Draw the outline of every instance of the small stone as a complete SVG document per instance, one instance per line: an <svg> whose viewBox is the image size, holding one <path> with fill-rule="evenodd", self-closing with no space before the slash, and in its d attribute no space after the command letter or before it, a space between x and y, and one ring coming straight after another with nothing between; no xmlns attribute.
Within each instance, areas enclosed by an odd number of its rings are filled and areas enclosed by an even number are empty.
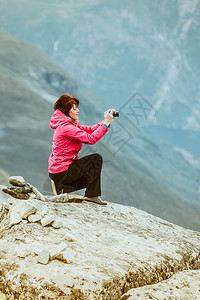
<svg viewBox="0 0 200 300"><path fill-rule="evenodd" d="M24 224L27 224L28 222L28 220L22 220L23 225Z"/></svg>
<svg viewBox="0 0 200 300"><path fill-rule="evenodd" d="M57 255L58 255L64 250L67 248L67 244L64 242L61 243L52 251L50 255L51 257L51 259L53 259L57 257Z"/></svg>
<svg viewBox="0 0 200 300"><path fill-rule="evenodd" d="M45 197L38 191L38 189L29 183L27 183L27 185L32 191L36 196L36 198L40 200L45 201Z"/></svg>
<svg viewBox="0 0 200 300"><path fill-rule="evenodd" d="M71 249L68 249L62 252L57 255L56 256L55 258L59 260L65 262L63 263L68 263L68 264L73 262L74 258L74 257L73 253Z"/></svg>
<svg viewBox="0 0 200 300"><path fill-rule="evenodd" d="M36 208L30 204L25 201L21 200L16 202L11 206L11 210L16 212L20 215L22 219L27 219L29 215L34 214L36 212Z"/></svg>
<svg viewBox="0 0 200 300"><path fill-rule="evenodd" d="M43 211L40 211L41 216L44 217L47 213L48 215L48 209L46 207L41 210Z"/></svg>
<svg viewBox="0 0 200 300"><path fill-rule="evenodd" d="M16 199L11 197L12 198L8 198L6 202L7 203L11 205L15 203L16 201Z"/></svg>
<svg viewBox="0 0 200 300"><path fill-rule="evenodd" d="M11 208L11 205L9 203L5 202L6 203L3 203L4 208L8 210L12 209Z"/></svg>
<svg viewBox="0 0 200 300"><path fill-rule="evenodd" d="M23 258L24 258L30 254L31 254L31 250L27 247L23 247L21 244L20 247L17 251L17 256Z"/></svg>
<svg viewBox="0 0 200 300"><path fill-rule="evenodd" d="M70 233L66 233L68 234L65 234L64 239L68 241L69 242L76 242L76 240L74 236Z"/></svg>
<svg viewBox="0 0 200 300"><path fill-rule="evenodd" d="M21 176L13 176L9 177L9 183L15 186L20 186L18 187L26 186L26 183L23 177Z"/></svg>
<svg viewBox="0 0 200 300"><path fill-rule="evenodd" d="M56 229L58 229L62 227L62 220L60 219L56 219L56 221L55 219L51 225L53 227Z"/></svg>
<svg viewBox="0 0 200 300"><path fill-rule="evenodd" d="M42 264L45 264L46 265L49 261L50 256L50 252L47 250L45 249L43 250L38 254L37 261Z"/></svg>
<svg viewBox="0 0 200 300"><path fill-rule="evenodd" d="M48 215L50 216L47 216L41 219L41 222L42 226L46 226L50 224L54 221L55 217L52 215Z"/></svg>
<svg viewBox="0 0 200 300"><path fill-rule="evenodd" d="M42 249L38 247L34 247L32 252L37 255L41 254L39 253L42 252Z"/></svg>
<svg viewBox="0 0 200 300"><path fill-rule="evenodd" d="M46 201L48 201L60 203L64 203L68 202L69 198L69 195L67 193L63 193L65 194L61 194L56 196L50 196L46 197Z"/></svg>
<svg viewBox="0 0 200 300"><path fill-rule="evenodd" d="M22 219L18 213L16 212L11 212L10 215L10 226L15 225L21 222L22 220Z"/></svg>
<svg viewBox="0 0 200 300"><path fill-rule="evenodd" d="M28 217L28 221L34 223L40 221L42 217L41 216L40 214L33 214Z"/></svg>

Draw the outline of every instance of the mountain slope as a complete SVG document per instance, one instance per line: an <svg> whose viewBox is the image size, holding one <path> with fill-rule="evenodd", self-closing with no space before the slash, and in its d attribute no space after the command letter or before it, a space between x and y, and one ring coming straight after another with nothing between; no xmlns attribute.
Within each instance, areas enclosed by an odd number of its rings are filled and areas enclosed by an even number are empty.
<svg viewBox="0 0 200 300"><path fill-rule="evenodd" d="M34 47L28 44L0 32L0 42L2 46L0 52L0 69L1 73L0 90L1 111L0 128L1 135L0 140L0 167L11 175L22 175L43 191L47 180L49 182L47 167L47 163L51 148L53 131L49 127L49 120L53 112L52 104L62 92L72 93L81 100L81 116L80 122L85 124L99 122L103 117L103 111L108 108L102 100L72 78L54 63L43 53ZM152 177L150 168L144 160L145 170L141 169L142 164L133 152L129 157L129 161L125 155L124 148L115 156L112 152L114 145L109 144L108 140L104 139L94 147L83 145L82 156L87 152L98 151L103 155L104 163L102 181L104 198L114 202L132 205L190 228L199 229L200 223L198 218L199 208L188 204L182 197L157 183L157 179ZM145 153L142 144L139 151ZM146 142L150 147L150 141L147 137Z"/></svg>
<svg viewBox="0 0 200 300"><path fill-rule="evenodd" d="M109 101L114 105L121 106L123 102L131 96L132 92L139 89L152 103L160 111L156 120L159 126L178 128L184 130L192 130L196 132L199 130L199 112L200 108L199 95L200 91L198 83L200 78L199 52L200 46L199 31L200 25L199 20L200 0L177 0L172 2L153 0L142 2L138 0L133 1L127 0L122 2L118 0L107 2L103 0L83 2L79 0L75 2L62 0L57 3L50 1L39 0L29 2L21 0L17 1L12 0L8 1L4 0L0 4L0 25L3 30L35 45L42 49L58 63L64 67L69 73ZM25 7L26 14L22 13Z"/></svg>

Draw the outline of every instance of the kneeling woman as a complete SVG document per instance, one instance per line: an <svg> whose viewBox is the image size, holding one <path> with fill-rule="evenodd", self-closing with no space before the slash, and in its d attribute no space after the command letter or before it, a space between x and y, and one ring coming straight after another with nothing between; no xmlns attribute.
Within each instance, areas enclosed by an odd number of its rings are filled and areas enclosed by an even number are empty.
<svg viewBox="0 0 200 300"><path fill-rule="evenodd" d="M101 122L93 126L87 126L79 125L78 116L80 111L79 108L79 100L72 95L64 94L55 102L54 107L55 111L50 121L50 125L52 129L55 129L53 140L52 152L49 158L49 175L55 184L56 192L57 194L68 193L81 189L86 188L85 193L85 200L91 202L97 203L103 205L107 204L101 200L101 179L102 159L101 155L97 154L97 153L89 155L79 159L78 154L82 147L82 143L90 144L94 144L102 138L107 133L109 124L114 120L112 113L109 110L104 113L104 120Z"/></svg>

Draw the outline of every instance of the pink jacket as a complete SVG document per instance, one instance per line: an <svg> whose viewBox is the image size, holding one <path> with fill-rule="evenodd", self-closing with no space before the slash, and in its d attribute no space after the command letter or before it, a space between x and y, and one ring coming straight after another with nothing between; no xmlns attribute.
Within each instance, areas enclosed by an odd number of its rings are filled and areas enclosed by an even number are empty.
<svg viewBox="0 0 200 300"><path fill-rule="evenodd" d="M78 154L82 147L82 143L90 144L94 144L102 138L106 133L108 129L104 124L103 126L103 121L93 126L87 126L79 125L79 121L77 120L74 121L59 110L57 109L54 113L50 121L50 125L52 129L55 129L53 140L52 152L49 158L49 173L57 173L62 172L68 169L70 164L75 160L79 159Z"/></svg>

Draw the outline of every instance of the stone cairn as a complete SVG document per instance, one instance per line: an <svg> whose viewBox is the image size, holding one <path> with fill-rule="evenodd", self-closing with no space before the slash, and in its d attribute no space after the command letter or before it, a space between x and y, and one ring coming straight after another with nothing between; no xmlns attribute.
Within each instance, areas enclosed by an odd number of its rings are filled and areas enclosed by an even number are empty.
<svg viewBox="0 0 200 300"><path fill-rule="evenodd" d="M54 229L58 229L62 227L62 220L56 218L56 216L42 212L39 213L37 208L28 201L26 200L37 200L47 202L55 202L59 203L72 202L78 203L83 202L83 197L78 195L68 194L67 193L55 196L45 196L39 192L37 188L30 184L26 182L22 176L11 176L9 179L9 187L0 185L0 189L5 193L13 197L9 199L2 205L0 205L0 211L5 210L9 210L9 228L17 224L21 223L25 224L30 223L34 223L38 222L44 227L49 225L53 227ZM46 264L53 259L58 259L66 263L72 262L72 258L73 254L69 253L70 249L66 250L67 244L63 242L54 249L49 250L47 249L31 249L27 247L20 249L18 255L20 257L25 257L32 252L38 256L37 260L39 263ZM65 239L70 242L75 242L76 240L70 233L66 233Z"/></svg>

